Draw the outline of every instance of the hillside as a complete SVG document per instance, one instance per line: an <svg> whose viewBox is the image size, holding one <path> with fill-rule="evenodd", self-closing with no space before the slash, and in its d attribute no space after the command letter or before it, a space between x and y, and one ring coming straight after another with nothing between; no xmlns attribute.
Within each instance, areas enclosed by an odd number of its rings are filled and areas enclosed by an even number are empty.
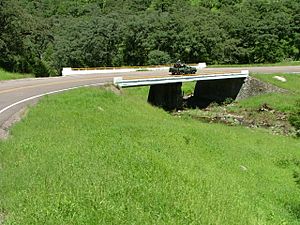
<svg viewBox="0 0 300 225"><path fill-rule="evenodd" d="M268 63L296 60L300 60L300 2L296 0L188 0L68 0L61 1L54 0L0 0L0 67L10 71L31 73L41 76L58 75L63 67L85 67L164 64L180 59L186 63L231 64Z"/></svg>

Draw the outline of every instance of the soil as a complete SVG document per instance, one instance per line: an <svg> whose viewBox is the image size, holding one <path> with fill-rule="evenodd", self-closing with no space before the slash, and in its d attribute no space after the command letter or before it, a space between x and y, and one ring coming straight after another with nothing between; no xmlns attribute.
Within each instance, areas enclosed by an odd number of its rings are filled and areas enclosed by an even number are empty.
<svg viewBox="0 0 300 225"><path fill-rule="evenodd" d="M27 108L25 107L16 113L6 121L5 122L4 124L0 126L0 140L4 140L8 138L9 136L9 128L14 124L18 122L25 116L27 112Z"/></svg>

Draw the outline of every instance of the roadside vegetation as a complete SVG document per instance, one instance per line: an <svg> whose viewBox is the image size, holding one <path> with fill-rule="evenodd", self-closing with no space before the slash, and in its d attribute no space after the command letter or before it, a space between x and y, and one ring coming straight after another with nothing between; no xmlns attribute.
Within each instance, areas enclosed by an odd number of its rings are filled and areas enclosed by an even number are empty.
<svg viewBox="0 0 300 225"><path fill-rule="evenodd" d="M240 126L231 127L221 124L211 124L199 122L189 117L175 117L160 109L152 107L146 102L148 88L134 88L125 90L121 95L101 88L80 89L57 95L43 98L38 105L30 109L26 117L12 128L10 139L0 142L0 214L7 224L238 224L299 224L300 192L300 139L272 134L260 129L250 129ZM271 106L279 96L267 95L243 101L239 104L250 108L259 105L269 98ZM291 111L298 94L282 96L280 109ZM276 83L271 76L267 78ZM289 75L284 75L289 81Z"/></svg>
<svg viewBox="0 0 300 225"><path fill-rule="evenodd" d="M10 80L15 79L30 78L35 76L33 74L17 73L13 73L5 71L4 70L0 68L0 81L3 80Z"/></svg>

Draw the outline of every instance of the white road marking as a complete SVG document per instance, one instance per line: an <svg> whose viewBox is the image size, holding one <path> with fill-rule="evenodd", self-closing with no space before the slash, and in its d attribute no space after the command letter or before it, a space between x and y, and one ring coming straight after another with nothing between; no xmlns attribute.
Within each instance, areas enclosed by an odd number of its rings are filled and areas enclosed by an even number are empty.
<svg viewBox="0 0 300 225"><path fill-rule="evenodd" d="M45 93L38 95L33 96L19 101L12 104L6 107L1 110L0 109L0 114L4 113L4 112L13 107L22 103L35 99L48 95L57 93L66 91L83 87L96 86L103 85L106 83L102 82L100 83L96 83L92 84L82 85L74 87L62 89Z"/></svg>

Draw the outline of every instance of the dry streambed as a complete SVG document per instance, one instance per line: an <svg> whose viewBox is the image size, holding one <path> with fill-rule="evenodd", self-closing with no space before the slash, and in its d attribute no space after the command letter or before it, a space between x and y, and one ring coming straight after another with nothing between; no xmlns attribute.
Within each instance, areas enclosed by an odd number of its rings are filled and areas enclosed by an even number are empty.
<svg viewBox="0 0 300 225"><path fill-rule="evenodd" d="M254 109L249 109L231 110L231 107L238 103L233 103L229 105L222 105L212 104L208 107L204 109L191 109L180 111L175 112L174 115L179 117L186 116L190 117L197 120L204 122L213 123L220 123L232 126L236 126L238 125L247 127L252 128L260 128L265 129L274 134L290 136L295 136L299 135L299 131L294 128L289 121L289 115L286 113L278 111L274 109L266 103L262 104L258 108Z"/></svg>

